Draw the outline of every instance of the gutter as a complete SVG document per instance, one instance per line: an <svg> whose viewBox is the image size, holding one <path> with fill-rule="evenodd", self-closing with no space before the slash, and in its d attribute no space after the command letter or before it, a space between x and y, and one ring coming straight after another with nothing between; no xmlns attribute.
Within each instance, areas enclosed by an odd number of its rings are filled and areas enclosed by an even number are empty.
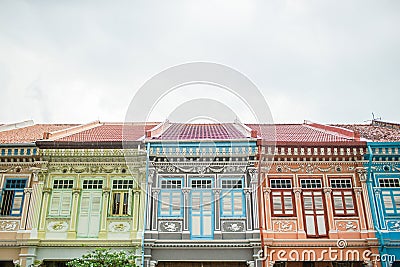
<svg viewBox="0 0 400 267"><path fill-rule="evenodd" d="M368 192L370 196L373 196L373 202L371 206L371 209L373 209L373 213L376 216L372 216L374 223L375 226L377 226L375 230L376 230L376 234L377 238L379 240L380 246L377 248L382 256L386 251L384 244L384 241L381 232L379 222L377 218L378 214L376 210L376 204L375 195L372 189L372 186L368 180L371 178L372 181L372 167L373 153L371 147L371 145L367 143L368 153L369 153L368 160L368 169L367 186Z"/></svg>
<svg viewBox="0 0 400 267"><path fill-rule="evenodd" d="M261 180L260 178L262 174L261 173L262 167L261 169L262 156L261 154L262 150L262 146L261 142L257 142L258 144L258 157L259 155L258 164L258 174L257 181L258 179L257 186L258 186L257 190L258 200L259 226L261 243L262 259L262 266L264 267L266 264L266 250L264 240L264 226L263 228L264 223L264 219L265 215L262 211L263 211L263 201L261 201L262 191Z"/></svg>
<svg viewBox="0 0 400 267"><path fill-rule="evenodd" d="M125 145L137 145L142 144L142 141L97 141L85 142L63 141L51 141L39 140L37 141L36 142L36 146L40 148L68 149L69 148L124 148Z"/></svg>
<svg viewBox="0 0 400 267"><path fill-rule="evenodd" d="M31 142L33 143L8 143L0 144L0 147L36 147L35 142Z"/></svg>

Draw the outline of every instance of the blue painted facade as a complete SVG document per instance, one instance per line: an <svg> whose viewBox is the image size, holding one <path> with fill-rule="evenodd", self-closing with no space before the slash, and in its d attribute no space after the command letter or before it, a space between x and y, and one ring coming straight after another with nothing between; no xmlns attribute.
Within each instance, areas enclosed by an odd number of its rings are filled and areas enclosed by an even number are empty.
<svg viewBox="0 0 400 267"><path fill-rule="evenodd" d="M367 173L366 179L371 207L372 216L380 246L379 250L381 257L382 266L389 266L394 261L400 261L400 142L367 142L368 152L365 157Z"/></svg>
<svg viewBox="0 0 400 267"><path fill-rule="evenodd" d="M257 152L257 140L252 138L238 140L192 140L174 141L152 140L147 143L149 157L147 183L147 190L148 194L145 217L144 248L144 262L151 266L157 263L201 261L251 263L253 267L256 255L260 248L258 221L257 176L255 164Z"/></svg>

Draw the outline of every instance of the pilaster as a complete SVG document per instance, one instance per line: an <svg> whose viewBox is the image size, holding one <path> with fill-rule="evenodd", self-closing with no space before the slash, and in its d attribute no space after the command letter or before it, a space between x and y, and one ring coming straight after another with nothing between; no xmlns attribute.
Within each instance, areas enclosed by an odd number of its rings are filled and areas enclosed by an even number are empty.
<svg viewBox="0 0 400 267"><path fill-rule="evenodd" d="M70 220L70 224L69 229L67 233L67 238L70 239L75 239L76 237L76 226L77 218L79 207L78 205L79 201L79 197L81 193L81 189L77 188L74 188L72 194L73 194L72 201L71 216Z"/></svg>

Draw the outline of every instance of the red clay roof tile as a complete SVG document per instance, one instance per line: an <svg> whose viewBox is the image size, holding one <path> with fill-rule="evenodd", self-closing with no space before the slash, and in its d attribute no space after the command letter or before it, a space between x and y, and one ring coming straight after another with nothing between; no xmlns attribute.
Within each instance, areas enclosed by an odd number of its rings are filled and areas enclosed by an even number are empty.
<svg viewBox="0 0 400 267"><path fill-rule="evenodd" d="M268 142L272 142L291 143L295 142L314 143L339 142L345 142L354 141L354 139L348 137L340 134L329 131L325 131L311 126L306 124L278 124L274 125L258 124L245 124L253 130L257 130L259 136L264 140Z"/></svg>
<svg viewBox="0 0 400 267"><path fill-rule="evenodd" d="M0 132L0 144L27 143L32 143L38 140L43 138L43 133L46 132L55 131L71 127L76 126L76 124L38 124L22 128L9 130Z"/></svg>
<svg viewBox="0 0 400 267"><path fill-rule="evenodd" d="M364 138L370 140L368 141L383 142L399 142L400 140L400 129L392 127L390 124L387 126L381 125L361 124L357 124L347 125L341 124L343 125L335 125L337 126L349 129L358 133Z"/></svg>
<svg viewBox="0 0 400 267"><path fill-rule="evenodd" d="M167 140L185 140L208 139L241 139L246 138L234 125L233 123L213 124L190 124L178 123L174 123L169 127L159 136L154 139Z"/></svg>
<svg viewBox="0 0 400 267"><path fill-rule="evenodd" d="M136 123L132 124L114 123L106 123L90 129L89 129L54 140L56 142L112 142L131 141L135 141L139 139L145 135L145 131L157 125L156 123Z"/></svg>

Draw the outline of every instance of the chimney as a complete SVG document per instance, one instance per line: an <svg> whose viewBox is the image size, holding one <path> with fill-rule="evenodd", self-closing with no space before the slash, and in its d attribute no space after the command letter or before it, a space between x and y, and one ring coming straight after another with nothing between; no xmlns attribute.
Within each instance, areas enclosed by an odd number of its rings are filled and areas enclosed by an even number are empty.
<svg viewBox="0 0 400 267"><path fill-rule="evenodd" d="M49 132L45 132L44 131L43 136L44 141L45 139L49 139L50 133Z"/></svg>
<svg viewBox="0 0 400 267"><path fill-rule="evenodd" d="M251 130L251 137L253 138L257 138L257 130Z"/></svg>

